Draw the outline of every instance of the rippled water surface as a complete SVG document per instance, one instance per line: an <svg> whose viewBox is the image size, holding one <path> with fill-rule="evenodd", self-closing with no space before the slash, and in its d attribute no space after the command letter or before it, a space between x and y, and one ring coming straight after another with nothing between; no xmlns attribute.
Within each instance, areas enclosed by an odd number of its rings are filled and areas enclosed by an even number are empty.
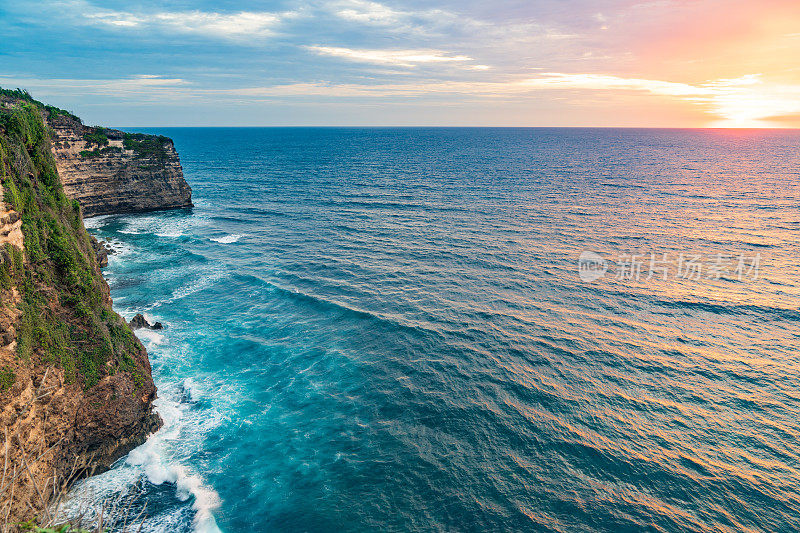
<svg viewBox="0 0 800 533"><path fill-rule="evenodd" d="M116 308L128 318L139 311L166 324L163 332L139 332L150 353L166 427L111 471L79 486L73 498L117 492L146 505L148 531L535 531L787 531L800 529L800 279L800 133L773 131L457 129L158 129L174 139L196 202L194 210L96 218L87 222L92 232L118 249L106 271ZM759 257L759 271L750 276L625 278L624 255ZM610 260L608 275L590 282L579 279L578 256L588 250Z"/></svg>

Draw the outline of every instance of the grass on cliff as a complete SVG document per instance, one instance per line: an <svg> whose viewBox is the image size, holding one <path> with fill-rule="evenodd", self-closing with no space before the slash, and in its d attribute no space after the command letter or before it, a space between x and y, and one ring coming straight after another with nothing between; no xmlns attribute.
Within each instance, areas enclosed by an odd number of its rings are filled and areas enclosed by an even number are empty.
<svg viewBox="0 0 800 533"><path fill-rule="evenodd" d="M6 89L0 88L0 99L11 101L23 101L31 103L46 111L49 121L60 116L65 116L70 118L79 123L82 122L80 118L69 112L54 106L48 105L38 101L33 98L28 91L20 88L14 89Z"/></svg>
<svg viewBox="0 0 800 533"><path fill-rule="evenodd" d="M102 129L96 127L95 131L84 133L83 138L89 146L93 145L97 145L99 147L107 146L109 143L108 137L107 137Z"/></svg>
<svg viewBox="0 0 800 533"><path fill-rule="evenodd" d="M15 380L15 374L13 369L7 366L5 366L0 369L0 391L4 391L9 389L13 384Z"/></svg>
<svg viewBox="0 0 800 533"><path fill-rule="evenodd" d="M159 161L165 161L168 156L165 146L170 140L169 138L158 134L158 136L138 133L124 133L123 145L126 150L133 150L137 158L153 158Z"/></svg>
<svg viewBox="0 0 800 533"><path fill-rule="evenodd" d="M20 527L22 531L27 531L33 533L93 533L87 529L79 528L74 528L69 525L64 525L59 527L53 528L48 527L46 528L38 527L34 525L30 524L24 524Z"/></svg>
<svg viewBox="0 0 800 533"><path fill-rule="evenodd" d="M90 237L84 228L79 204L68 199L63 192L50 148L50 133L42 118L49 110L31 99L24 99L12 108L0 108L0 176L4 189L5 201L21 214L25 248L24 256L12 246L2 251L3 261L0 270L0 285L16 287L21 296L22 317L17 329L18 354L21 358L56 364L64 369L66 377L89 389L105 375L121 371L130 371L138 384L141 379L132 356L137 350L135 338L124 320L111 311L106 295L107 289L99 270Z"/></svg>

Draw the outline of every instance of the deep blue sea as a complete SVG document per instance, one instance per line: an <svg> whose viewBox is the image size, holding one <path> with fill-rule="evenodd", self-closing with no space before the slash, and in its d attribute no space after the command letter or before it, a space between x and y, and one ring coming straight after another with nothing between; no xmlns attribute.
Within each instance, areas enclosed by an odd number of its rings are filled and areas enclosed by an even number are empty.
<svg viewBox="0 0 800 533"><path fill-rule="evenodd" d="M69 505L115 495L146 514L143 531L307 532L661 531L795 531L800 524L800 131L556 129L277 129L150 129L174 138L196 206L191 210L90 218L86 227L117 250L105 272L117 310L128 319L138 311L165 324L163 331L137 331L151 357L164 427L112 470L78 485Z"/></svg>

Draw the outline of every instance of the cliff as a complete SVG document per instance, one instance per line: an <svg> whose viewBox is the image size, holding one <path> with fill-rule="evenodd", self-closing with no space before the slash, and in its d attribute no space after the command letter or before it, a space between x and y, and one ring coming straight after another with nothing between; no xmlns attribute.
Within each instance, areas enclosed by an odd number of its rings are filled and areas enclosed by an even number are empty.
<svg viewBox="0 0 800 533"><path fill-rule="evenodd" d="M78 118L68 114L54 113L46 119L54 133L52 146L60 178L67 196L80 202L85 216L118 213L139 212L182 207L192 207L191 190L184 178L178 155L171 139L161 136L128 133L106 128L84 126Z"/></svg>
<svg viewBox="0 0 800 533"><path fill-rule="evenodd" d="M157 429L162 422L152 409L156 392L146 351L121 316L112 311L108 285L101 275L93 239L85 232L80 203L67 197L61 184L51 145L52 132L45 124L61 116L77 120L62 111L32 100L26 93L0 90L0 178L3 184L0 205L0 427L0 532L22 519L28 519L43 511L53 496L84 472L102 471Z"/></svg>

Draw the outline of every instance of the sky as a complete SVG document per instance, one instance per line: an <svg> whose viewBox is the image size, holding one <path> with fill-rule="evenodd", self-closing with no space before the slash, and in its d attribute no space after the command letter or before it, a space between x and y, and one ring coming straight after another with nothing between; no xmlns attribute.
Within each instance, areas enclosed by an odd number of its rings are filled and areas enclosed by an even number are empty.
<svg viewBox="0 0 800 533"><path fill-rule="evenodd" d="M35 98L72 111L89 124L116 126L275 126L280 125L449 126L748 127L800 127L800 0L494 0L337 0L128 2L79 0L0 0L0 87L28 89Z"/></svg>

